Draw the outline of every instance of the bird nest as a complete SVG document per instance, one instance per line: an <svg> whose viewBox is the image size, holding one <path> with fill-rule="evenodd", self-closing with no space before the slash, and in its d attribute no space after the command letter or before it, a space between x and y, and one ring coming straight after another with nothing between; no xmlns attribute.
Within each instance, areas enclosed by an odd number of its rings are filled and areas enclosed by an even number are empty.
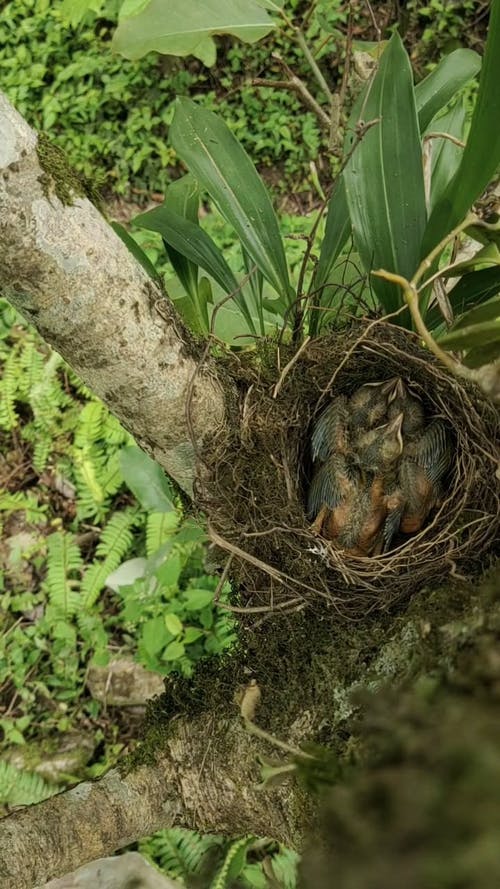
<svg viewBox="0 0 500 889"><path fill-rule="evenodd" d="M477 389L454 378L420 346L415 336L387 323L375 322L309 341L297 351L266 343L251 363L229 367L241 394L231 425L215 444L204 473L198 496L208 516L211 541L225 565L224 577L230 576L239 585L239 607L246 612L295 609L309 600L321 598L341 611L353 615L391 606L395 601L450 575L469 575L482 566L498 537L500 486L497 473L499 414ZM445 478L445 495L419 532L397 541L397 547L385 554L369 557L351 556L314 533L305 510L311 475L310 436L315 421L334 396L351 395L361 384L388 379L399 375L422 400L427 418L440 417L447 425L452 452L451 465Z"/></svg>

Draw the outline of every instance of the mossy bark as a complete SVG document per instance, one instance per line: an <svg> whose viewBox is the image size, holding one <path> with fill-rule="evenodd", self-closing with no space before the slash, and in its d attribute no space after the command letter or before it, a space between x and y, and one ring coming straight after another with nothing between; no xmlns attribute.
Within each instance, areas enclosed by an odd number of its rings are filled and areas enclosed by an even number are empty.
<svg viewBox="0 0 500 889"><path fill-rule="evenodd" d="M404 609L353 623L311 609L280 619L274 616L245 637L240 650L225 664L206 663L191 682L173 683L150 710L144 744L138 755L94 785L85 785L0 821L0 876L4 889L29 887L79 866L84 859L104 855L157 826L175 824L234 835L250 832L274 837L300 848L311 834L324 840L304 857L304 886L320 886L323 873L335 866L341 889L395 886L409 847L417 876L409 886L494 886L487 875L500 879L500 860L492 851L493 835L500 829L500 800L497 793L497 714L500 691L500 571L493 566L484 578L470 583L456 581L435 591L421 590ZM298 774L283 784L259 789L258 755L287 760L278 747L253 736L241 722L234 699L237 688L252 676L257 681L262 695L255 722L280 741L317 753L315 760L302 761ZM445 848L458 854L446 883L439 849ZM92 821L91 839L76 843L82 821ZM137 797L145 803L149 818L137 820ZM460 882L460 874L472 875L477 872L483 881ZM321 758L316 745L329 750L329 756Z"/></svg>

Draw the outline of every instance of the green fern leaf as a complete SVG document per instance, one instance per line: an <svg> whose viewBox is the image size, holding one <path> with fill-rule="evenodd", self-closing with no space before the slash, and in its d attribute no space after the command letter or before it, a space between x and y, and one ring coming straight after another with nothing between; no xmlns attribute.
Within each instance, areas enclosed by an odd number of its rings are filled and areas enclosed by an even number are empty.
<svg viewBox="0 0 500 889"><path fill-rule="evenodd" d="M75 447L84 450L90 445L99 440L102 436L103 423L105 418L106 409L101 401L93 400L85 405L80 414L78 426L75 433Z"/></svg>
<svg viewBox="0 0 500 889"><path fill-rule="evenodd" d="M177 528L179 523L179 514L175 511L170 512L152 513L147 514L146 529L146 552L149 557L157 552L165 541L171 537Z"/></svg>
<svg viewBox="0 0 500 889"><path fill-rule="evenodd" d="M255 843L256 837L250 836L235 841L229 847L226 853L225 858L215 878L210 885L210 889L227 889L231 884L242 872L245 866L248 849Z"/></svg>
<svg viewBox="0 0 500 889"><path fill-rule="evenodd" d="M83 562L80 550L72 534L61 530L50 535L47 539L47 572L44 586L47 590L50 603L56 612L65 617L69 617L77 613L81 606L79 588L81 571Z"/></svg>
<svg viewBox="0 0 500 889"><path fill-rule="evenodd" d="M136 521L135 513L129 509L114 514L102 532L100 540L96 550L96 560L86 571L83 579L81 589L84 600L84 607L88 610L94 605L105 585L106 579L111 572L115 570L122 561L131 545L132 539L131 529Z"/></svg>
<svg viewBox="0 0 500 889"><path fill-rule="evenodd" d="M208 850L221 845L223 841L221 837L213 835L202 836L196 832L178 828L173 828L161 831L142 841L139 846L139 851L158 864L170 878L186 880L198 871Z"/></svg>
<svg viewBox="0 0 500 889"><path fill-rule="evenodd" d="M30 805L44 800L58 792L58 788L44 781L38 774L20 770L7 762L0 760L0 802L11 806Z"/></svg>
<svg viewBox="0 0 500 889"><path fill-rule="evenodd" d="M19 419L15 409L15 404L17 396L19 371L18 349L14 347L8 355L3 367L2 378L0 381L0 427L6 430L10 430L17 427Z"/></svg>

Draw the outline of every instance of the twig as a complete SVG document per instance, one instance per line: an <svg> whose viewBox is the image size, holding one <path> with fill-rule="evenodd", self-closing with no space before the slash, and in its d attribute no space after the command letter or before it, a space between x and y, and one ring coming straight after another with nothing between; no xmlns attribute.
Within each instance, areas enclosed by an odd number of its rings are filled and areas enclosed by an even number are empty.
<svg viewBox="0 0 500 889"><path fill-rule="evenodd" d="M234 557L234 553L231 553L226 561L223 571L220 577L215 591L213 600L214 604L218 603L220 595L222 591L225 582L228 576L230 568L232 562Z"/></svg>
<svg viewBox="0 0 500 889"><path fill-rule="evenodd" d="M456 145L461 148L465 148L465 142L462 141L450 134L445 132L432 132L424 135L423 140L424 142L428 140L437 139L446 139L450 141Z"/></svg>
<svg viewBox="0 0 500 889"><path fill-rule="evenodd" d="M282 387L285 378L311 340L311 337L308 335L288 363L284 367L274 388L272 396L275 400Z"/></svg>
<svg viewBox="0 0 500 889"><path fill-rule="evenodd" d="M294 74L290 72L290 80L283 80L271 81L261 78L253 78L250 82L252 86L279 89L288 89L298 93L305 105L316 114L323 128L330 131L330 119L327 113L323 110L319 104L309 91L301 79Z"/></svg>

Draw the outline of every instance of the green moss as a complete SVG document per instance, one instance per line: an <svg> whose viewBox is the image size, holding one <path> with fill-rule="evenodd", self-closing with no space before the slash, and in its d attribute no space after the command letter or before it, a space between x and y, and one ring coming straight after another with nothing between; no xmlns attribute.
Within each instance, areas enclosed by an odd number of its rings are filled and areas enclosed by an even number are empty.
<svg viewBox="0 0 500 889"><path fill-rule="evenodd" d="M48 199L53 192L65 206L72 206L76 197L86 197L99 208L101 201L98 188L81 174L75 171L69 162L65 152L53 143L44 132L38 134L37 153L43 172L39 179L42 186L43 193Z"/></svg>

